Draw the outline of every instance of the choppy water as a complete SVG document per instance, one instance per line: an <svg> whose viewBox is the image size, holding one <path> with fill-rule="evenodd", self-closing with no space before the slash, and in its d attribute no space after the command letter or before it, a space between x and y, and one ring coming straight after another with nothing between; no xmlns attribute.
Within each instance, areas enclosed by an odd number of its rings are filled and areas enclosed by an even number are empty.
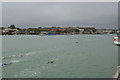
<svg viewBox="0 0 120 80"><path fill-rule="evenodd" d="M2 38L3 44L2 48L3 52L3 58L2 56L3 63L9 63L9 65L3 66L2 69L2 76L5 78L111 78L115 72L118 61L118 47L114 45L113 40L113 35L76 35L64 36L66 35L60 36L26 36L22 36L18 35L20 36L3 36ZM48 63L52 58L53 62L54 63Z"/></svg>

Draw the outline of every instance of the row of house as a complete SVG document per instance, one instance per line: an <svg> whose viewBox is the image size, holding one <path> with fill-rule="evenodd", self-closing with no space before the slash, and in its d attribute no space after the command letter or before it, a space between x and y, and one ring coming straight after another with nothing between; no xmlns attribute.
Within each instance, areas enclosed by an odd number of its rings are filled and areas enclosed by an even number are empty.
<svg viewBox="0 0 120 80"><path fill-rule="evenodd" d="M70 35L75 34L110 34L119 33L119 31L114 29L97 29L93 27L50 27L36 28L31 28L23 29L17 28L13 25L12 25L9 27L5 28L1 27L0 32L0 34L5 35L16 35L20 34L29 35L39 35L44 33L55 34L59 35L72 34Z"/></svg>

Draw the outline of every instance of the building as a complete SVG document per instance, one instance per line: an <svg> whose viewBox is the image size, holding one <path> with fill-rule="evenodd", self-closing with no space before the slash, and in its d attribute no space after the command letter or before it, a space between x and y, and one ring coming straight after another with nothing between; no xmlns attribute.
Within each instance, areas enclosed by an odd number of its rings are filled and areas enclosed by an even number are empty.
<svg viewBox="0 0 120 80"><path fill-rule="evenodd" d="M96 30L95 28L91 27L77 27L79 30L81 34L94 34Z"/></svg>

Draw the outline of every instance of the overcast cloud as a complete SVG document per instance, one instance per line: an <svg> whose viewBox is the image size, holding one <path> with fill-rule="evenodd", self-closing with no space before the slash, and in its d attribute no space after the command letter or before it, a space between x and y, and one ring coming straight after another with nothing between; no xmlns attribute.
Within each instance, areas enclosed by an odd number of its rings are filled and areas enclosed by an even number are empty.
<svg viewBox="0 0 120 80"><path fill-rule="evenodd" d="M85 3L81 2L70 2L72 3L65 2L61 3L55 2L46 3L40 2L9 2L7 3L3 3L2 10L3 8L3 20L3 26L7 27L12 24L14 24L18 27L32 27L55 26L91 26L101 28L113 28L117 27L118 19L118 3L112 2L105 2L107 3L99 2L89 2Z"/></svg>
<svg viewBox="0 0 120 80"><path fill-rule="evenodd" d="M0 3L0 26L2 26L2 3Z"/></svg>

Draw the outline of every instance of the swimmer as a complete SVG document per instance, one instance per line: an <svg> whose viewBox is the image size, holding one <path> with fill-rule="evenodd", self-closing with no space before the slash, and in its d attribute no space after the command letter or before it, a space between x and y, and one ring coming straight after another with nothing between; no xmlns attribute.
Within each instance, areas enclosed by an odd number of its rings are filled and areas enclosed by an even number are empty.
<svg viewBox="0 0 120 80"><path fill-rule="evenodd" d="M48 61L48 65L50 63L53 63L53 61Z"/></svg>
<svg viewBox="0 0 120 80"><path fill-rule="evenodd" d="M50 62L53 63L53 61Z"/></svg>
<svg viewBox="0 0 120 80"><path fill-rule="evenodd" d="M77 41L76 43L78 43Z"/></svg>
<svg viewBox="0 0 120 80"><path fill-rule="evenodd" d="M13 63L3 63L5 64L1 64L0 66L3 66L11 64Z"/></svg>
<svg viewBox="0 0 120 80"><path fill-rule="evenodd" d="M23 57L23 55L18 56L21 57Z"/></svg>
<svg viewBox="0 0 120 80"><path fill-rule="evenodd" d="M3 66L7 64L5 64L0 64L0 66Z"/></svg>
<svg viewBox="0 0 120 80"><path fill-rule="evenodd" d="M53 62L54 60L53 59L49 60Z"/></svg>
<svg viewBox="0 0 120 80"><path fill-rule="evenodd" d="M52 58L49 62L48 60L48 64L51 63L55 62L54 61Z"/></svg>
<svg viewBox="0 0 120 80"><path fill-rule="evenodd" d="M4 57L1 59L7 59L9 57Z"/></svg>
<svg viewBox="0 0 120 80"><path fill-rule="evenodd" d="M5 57L1 58L4 59L5 59Z"/></svg>
<svg viewBox="0 0 120 80"><path fill-rule="evenodd" d="M0 64L0 66L3 66L3 64Z"/></svg>

